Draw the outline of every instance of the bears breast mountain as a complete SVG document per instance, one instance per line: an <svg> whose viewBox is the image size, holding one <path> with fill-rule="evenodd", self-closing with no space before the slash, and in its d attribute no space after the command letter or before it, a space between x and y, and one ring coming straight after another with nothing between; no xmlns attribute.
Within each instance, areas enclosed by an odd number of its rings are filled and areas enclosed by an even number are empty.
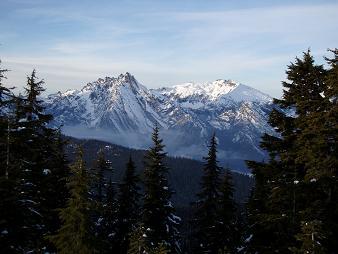
<svg viewBox="0 0 338 254"><path fill-rule="evenodd" d="M274 134L274 130L268 125L268 116L273 106L271 97L251 87L228 80L218 80L204 84L192 83L186 83L168 88L148 89L137 81L130 73L120 74L117 78L107 77L87 84L80 90L70 90L49 95L46 101L46 109L54 115L54 125L61 126L64 134L78 138L92 138L110 142L127 147L143 149L150 146L152 129L157 124L161 130L161 135L166 145L166 149L170 155L191 158L200 160L206 155L208 142L211 136L215 131L218 141L218 154L220 162L234 170L241 171L246 171L244 160L262 160L266 156L259 146L260 139L263 133Z"/></svg>

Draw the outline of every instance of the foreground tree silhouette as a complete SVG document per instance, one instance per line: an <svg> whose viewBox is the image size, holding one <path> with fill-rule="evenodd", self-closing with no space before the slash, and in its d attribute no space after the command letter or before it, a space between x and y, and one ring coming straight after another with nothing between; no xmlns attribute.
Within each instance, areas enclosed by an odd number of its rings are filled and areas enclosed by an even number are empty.
<svg viewBox="0 0 338 254"><path fill-rule="evenodd" d="M240 234L239 223L236 214L236 207L235 202L233 197L234 187L233 188L231 173L227 170L226 170L223 177L220 188L220 194L218 215L216 223L216 229L218 234L219 250L218 252L222 254L231 253L237 253L237 247L239 247L240 241Z"/></svg>
<svg viewBox="0 0 338 254"><path fill-rule="evenodd" d="M220 192L221 183L220 179L221 169L218 165L217 156L217 143L215 134L212 135L210 142L208 156L204 158L206 162L204 166L204 173L201 184L201 191L198 195L198 200L196 203L196 214L193 222L194 230L194 253L218 253L218 250L224 246L220 246L218 230L219 209L220 205L219 203L221 195Z"/></svg>
<svg viewBox="0 0 338 254"><path fill-rule="evenodd" d="M264 134L261 146L269 152L270 158L266 163L248 162L248 166L252 169L256 180L256 186L249 207L249 218L251 233L248 239L248 253L260 252L265 253L272 252L289 253L312 252L313 250L307 248L319 243L321 251L327 252L331 248L328 240L331 236L330 229L336 224L332 218L338 216L336 206L331 202L336 199L335 189L337 185L336 174L337 174L336 145L337 136L336 132L337 118L332 118L332 108L335 108L333 95L329 96L326 80L326 72L322 65L315 65L309 51L304 53L302 60L296 57L296 61L289 66L287 72L288 81L282 83L285 88L282 99L274 101L280 108L274 109L270 115L270 124L280 135L276 137ZM313 244L309 244L309 234L311 230ZM328 214L333 217L328 220ZM322 227L324 222L328 227Z"/></svg>
<svg viewBox="0 0 338 254"><path fill-rule="evenodd" d="M15 98L10 89L6 88L3 83L3 79L7 79L5 75L8 70L2 68L0 59L0 233L0 242L1 250L5 253L14 253L18 251L17 237L20 230L20 207L18 201L17 183L19 178L19 173L17 168L12 162L13 155L12 150L13 137L12 136L12 130L14 123L13 116L9 115L12 110L8 111L8 109L14 106L14 100Z"/></svg>
<svg viewBox="0 0 338 254"><path fill-rule="evenodd" d="M139 193L140 189L138 185L139 185L139 178L136 174L136 169L133 161L131 157L126 165L126 169L124 177L121 184L119 185L118 206L117 218L116 235L116 241L118 244L118 253L122 254L126 254L128 249L129 243L129 239L131 234L137 227L137 222L140 208L139 203L140 194Z"/></svg>
<svg viewBox="0 0 338 254"><path fill-rule="evenodd" d="M201 184L201 192L197 195L199 199L196 203L196 213L193 222L194 231L193 248L194 253L236 253L236 248L239 243L239 233L235 216L235 204L233 198L233 188L231 175L228 170L225 171L223 179L221 179L222 168L218 166L217 155L217 143L215 134L212 135L210 142L208 156L204 158L206 162L204 166L204 173Z"/></svg>
<svg viewBox="0 0 338 254"><path fill-rule="evenodd" d="M89 213L91 206L89 199L89 177L83 159L83 153L81 149L79 149L76 160L72 166L71 164L71 174L68 181L68 185L71 195L70 199L67 202L67 207L60 209L59 215L62 222L62 226L55 235L50 236L49 240L56 246L58 253L62 254L81 253L85 254L96 253L92 246L93 241L93 237L90 233L90 227L91 229Z"/></svg>
<svg viewBox="0 0 338 254"><path fill-rule="evenodd" d="M100 253L110 253L116 249L115 241L112 236L116 235L116 208L115 191L111 180L108 182L105 176L105 174L109 172L112 173L112 169L110 163L106 160L104 152L101 148L98 153L97 158L94 164L93 175L94 173L94 185L91 192L92 193L93 205L91 213L91 217L93 221L93 227L92 231L96 239L95 243L96 249L100 250Z"/></svg>
<svg viewBox="0 0 338 254"><path fill-rule="evenodd" d="M170 200L172 193L168 185L167 174L168 168L164 165L164 161L166 154L163 150L164 146L161 139L159 137L159 129L157 125L154 129L152 136L153 145L147 152L145 159L144 184L145 192L143 202L143 206L142 223L145 231L142 234L145 238L147 249L154 249L162 244L173 253L179 253L180 251L178 232L177 227L179 223L179 218L174 215L174 208Z"/></svg>
<svg viewBox="0 0 338 254"><path fill-rule="evenodd" d="M38 252L49 251L49 247L44 238L47 234L53 234L58 228L60 223L57 218L55 211L56 207L63 207L68 196L68 192L66 188L64 178L68 173L67 161L65 160L63 148L64 143L58 130L50 128L48 125L52 119L52 115L46 113L41 98L41 94L44 90L44 81L37 79L35 69L27 79L24 96L20 96L16 97L15 114L10 134L12 139L11 150L10 163L18 178L15 189L18 195L17 201L20 215L16 216L19 226L16 237L17 239L17 248L27 252L33 251Z"/></svg>

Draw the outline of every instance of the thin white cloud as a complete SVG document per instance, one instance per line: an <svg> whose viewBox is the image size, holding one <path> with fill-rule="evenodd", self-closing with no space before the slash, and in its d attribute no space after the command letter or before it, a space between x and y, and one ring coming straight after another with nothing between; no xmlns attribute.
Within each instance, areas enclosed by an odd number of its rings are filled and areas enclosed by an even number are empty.
<svg viewBox="0 0 338 254"><path fill-rule="evenodd" d="M280 81L283 77L286 65L310 46L317 53L329 47L337 47L338 36L336 32L338 28L338 4L311 4L264 7L260 8L214 11L170 12L156 9L126 10L97 6L93 9L87 10L78 6L64 6L38 5L28 8L21 8L15 12L21 18L39 18L38 22L45 24L80 24L81 32L74 30L74 34L54 38L52 33L44 49L44 54L39 55L33 49L31 54L3 54L2 59L12 70L11 77L19 84L23 82L25 75L35 67L50 85L50 91L63 90L73 84L78 87L91 80L106 75L116 75L121 72L131 71L146 85L155 86L171 84L192 80L203 81L219 78L233 78L256 86L266 92L275 94L276 88L267 87L270 82L281 90Z"/></svg>

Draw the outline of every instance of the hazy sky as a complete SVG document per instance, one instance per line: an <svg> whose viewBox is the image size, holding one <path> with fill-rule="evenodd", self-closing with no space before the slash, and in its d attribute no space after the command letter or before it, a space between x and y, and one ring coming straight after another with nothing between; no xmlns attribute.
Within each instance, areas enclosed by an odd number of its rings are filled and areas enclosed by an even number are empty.
<svg viewBox="0 0 338 254"><path fill-rule="evenodd" d="M277 97L282 93L281 81L285 79L285 67L297 56L310 47L317 61L323 64L322 55L328 55L327 48L338 47L338 1L285 1L175 0L162 1L158 0L75 1L63 0L54 1L43 0L0 0L0 57L5 67L11 70L6 84L22 87L27 76L35 67L39 77L44 78L48 92L62 91L72 88L79 88L88 82L107 76L116 76L120 73L130 72L143 84L149 87L167 86L190 81L204 82L219 79L232 79L251 86Z"/></svg>

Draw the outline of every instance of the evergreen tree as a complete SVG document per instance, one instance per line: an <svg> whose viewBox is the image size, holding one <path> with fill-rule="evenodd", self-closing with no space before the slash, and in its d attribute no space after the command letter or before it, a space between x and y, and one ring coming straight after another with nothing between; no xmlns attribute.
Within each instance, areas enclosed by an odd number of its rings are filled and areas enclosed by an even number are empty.
<svg viewBox="0 0 338 254"><path fill-rule="evenodd" d="M154 249L155 250L151 250L150 249L149 254L167 254L171 252L169 251L167 246L165 244L161 243L161 244Z"/></svg>
<svg viewBox="0 0 338 254"><path fill-rule="evenodd" d="M5 105L6 107L8 103L12 103L12 101L11 99L13 96L10 89L4 86L3 82L4 81L2 80L7 78L5 74L10 70L4 69L2 69L1 64L1 59L0 61L0 114L1 118L6 116L4 109Z"/></svg>
<svg viewBox="0 0 338 254"><path fill-rule="evenodd" d="M83 160L83 151L79 149L76 160L72 166L71 164L71 174L68 181L68 186L71 194L70 198L67 202L67 206L59 211L60 220L62 221L62 226L55 235L48 237L51 242L56 246L58 253L63 254L80 253L87 254L96 253L92 246L93 241L93 237L90 233L90 213L91 203L89 197L89 191L90 182L88 173Z"/></svg>
<svg viewBox="0 0 338 254"><path fill-rule="evenodd" d="M96 249L98 249L100 253L108 253L117 252L116 228L117 220L117 203L115 189L111 178L107 182L105 174L109 172L112 173L112 169L110 163L105 159L105 155L102 149L98 152L98 156L95 162L94 171L95 179L93 189L93 193L92 197L94 206L92 209L92 213L91 217L93 221L93 227L92 231L95 236L96 241L95 243Z"/></svg>
<svg viewBox="0 0 338 254"><path fill-rule="evenodd" d="M308 158L315 157L320 158L308 148L312 144L317 147L314 135L319 132L313 130L313 121L316 115L325 112L325 100L322 95L325 89L324 81L326 73L322 66L314 64L314 61L309 51L304 54L303 59L296 58L296 61L289 66L287 72L288 81L282 83L285 88L283 98L279 100L275 99L275 103L281 108L276 108L271 112L269 123L280 134L276 137L264 134L261 146L269 152L270 158L267 163L248 162L248 166L253 169L253 173L256 179L256 185L249 208L249 217L251 232L248 247L248 253L269 253L273 252L288 253L293 249L297 249L301 246L298 240L302 228L301 224L316 220L323 221L323 206L313 201L320 200L324 193L313 184L316 180L311 181L308 174L312 171L310 165L314 165ZM318 168L321 173L325 168Z"/></svg>
<svg viewBox="0 0 338 254"><path fill-rule="evenodd" d="M178 217L174 215L174 209L170 199L172 193L169 188L167 178L168 168L164 165L164 161L166 154L163 150L164 146L162 143L162 139L159 138L159 129L157 125L154 129L152 136L153 146L147 152L145 159L144 184L145 190L143 202L143 211L142 220L145 230L142 234L146 236L145 239L147 248L151 249L155 248L161 244L163 244L173 253L179 253L180 251L177 227L179 223Z"/></svg>
<svg viewBox="0 0 338 254"><path fill-rule="evenodd" d="M0 241L1 251L5 253L18 253L20 250L17 245L17 239L20 228L20 211L18 201L17 183L19 178L18 175L17 167L12 163L14 158L12 151L12 144L13 142L12 131L14 123L14 118L12 111L14 106L15 96L12 94L11 89L6 88L3 83L3 79L6 79L5 74L8 70L2 68L0 60Z"/></svg>
<svg viewBox="0 0 338 254"><path fill-rule="evenodd" d="M311 221L310 223L304 222L306 223L302 223L301 230L301 232L296 235L296 239L302 243L300 247L298 248L291 248L292 252L297 254L310 253L323 254L328 253L326 248L320 243L326 240L321 238L325 234L323 231L322 227L322 223L319 221Z"/></svg>
<svg viewBox="0 0 338 254"><path fill-rule="evenodd" d="M206 162L204 166L204 174L202 178L201 191L198 195L198 200L196 203L196 214L193 222L195 229L195 242L194 253L218 253L218 249L223 248L219 243L218 227L217 223L219 212L219 203L221 195L220 190L221 183L220 180L221 167L218 166L217 155L217 144L215 134L212 135L209 147L208 156L204 158Z"/></svg>
<svg viewBox="0 0 338 254"><path fill-rule="evenodd" d="M107 189L106 192L107 193L103 211L104 211L103 216L103 218L105 237L108 241L108 251L110 254L113 250L115 252L117 251L119 242L118 243L116 235L117 229L116 230L117 221L117 206L116 193L112 180L110 179L108 183Z"/></svg>
<svg viewBox="0 0 338 254"><path fill-rule="evenodd" d="M317 155L317 159L314 155L311 159L316 159L315 167L322 169L319 179L315 182L324 190L325 196L323 204L325 208L325 218L323 222L328 233L326 235L327 249L330 254L338 251L338 243L335 239L338 234L338 224L337 220L338 214L338 150L338 104L338 48L330 50L334 55L332 59L328 58L326 59L330 67L329 68L325 83L324 95L326 99L326 109L325 114L317 114L325 119L320 119L316 122L320 123L321 129L321 139L318 139L316 149L312 152ZM307 178L311 180L313 177L313 172L317 172L320 170L314 170L314 166ZM319 136L317 132L315 137Z"/></svg>
<svg viewBox="0 0 338 254"><path fill-rule="evenodd" d="M170 249L169 251L167 244L161 243L155 247L151 247L147 246L146 241L147 236L142 232L144 232L144 228L141 223L141 226L137 227L131 234L130 236L130 240L128 249L127 254L166 254L170 253Z"/></svg>
<svg viewBox="0 0 338 254"><path fill-rule="evenodd" d="M43 171L43 178L39 189L42 194L41 206L41 210L45 227L44 236L55 234L60 227L61 223L58 213L58 209L65 207L70 194L67 185L67 177L69 176L70 172L68 161L65 154L65 147L66 143L62 138L60 130L57 130L46 128L44 137L45 141L41 149L44 149L45 153L45 159ZM44 250L47 252L52 252L56 250L48 241L44 241Z"/></svg>
<svg viewBox="0 0 338 254"><path fill-rule="evenodd" d="M18 170L18 176L20 181L17 188L18 198L21 214L21 230L18 243L21 249L27 252L32 251L41 252L45 247L45 243L43 237L47 231L47 227L42 207L42 203L48 198L43 194L47 193L42 188L46 173L50 168L49 160L52 153L48 147L54 142L48 138L52 136L47 127L48 122L52 119L51 115L45 114L42 102L39 97L44 90L42 86L45 82L37 80L35 70L27 79L27 85L25 89L25 97L21 97L17 98L16 113L16 121L13 129L15 130L12 134L14 140L11 151L17 155L13 159L13 163Z"/></svg>
<svg viewBox="0 0 338 254"><path fill-rule="evenodd" d="M56 215L55 209L64 206L68 195L64 178L68 173L67 161L65 160L63 148L64 143L61 140L61 136L59 131L48 127L48 123L52 120L52 116L44 112L43 101L38 98L44 90L43 86L44 82L37 79L34 70L31 75L27 79L27 85L25 89L25 96L19 96L15 98L16 103L15 108L15 117L9 133L11 137L11 147L9 155L9 163L16 178L12 189L17 193L16 203L17 208L16 222L17 226L13 226L11 231L15 231L16 244L14 245L16 249L26 252L33 251L38 252L47 251L50 249L43 237L54 232L59 228L59 222Z"/></svg>
<svg viewBox="0 0 338 254"><path fill-rule="evenodd" d="M240 234L238 226L239 226L235 216L236 209L235 204L233 197L233 189L231 173L226 169L223 180L220 187L220 195L219 203L220 201L216 227L218 235L219 246L221 246L219 249L219 253L225 254L226 253L237 253L237 248L240 242Z"/></svg>
<svg viewBox="0 0 338 254"><path fill-rule="evenodd" d="M129 238L132 231L136 229L140 209L139 204L139 200L140 196L139 191L140 189L138 185L139 183L139 179L135 171L136 171L134 163L131 157L130 157L128 162L126 168L125 174L121 184L119 186L118 206L117 223L117 229L116 240L119 244L117 252L121 254L126 254L128 249L129 243Z"/></svg>
<svg viewBox="0 0 338 254"><path fill-rule="evenodd" d="M98 153L97 159L96 159L93 171L94 171L95 178L94 185L95 183L94 190L95 200L102 204L104 203L105 195L105 189L106 185L105 172L110 171L111 171L111 168L108 162L106 161L104 152L101 148Z"/></svg>
<svg viewBox="0 0 338 254"><path fill-rule="evenodd" d="M337 158L338 108L337 102L338 88L338 69L337 65L338 53L337 49L331 51L335 54L333 59L326 59L330 67L324 80L323 84L320 84L321 97L318 101L312 103L314 108L305 115L298 124L303 131L297 136L297 143L298 151L296 161L304 165L304 184L307 189L307 193L313 194L307 196L305 206L300 208L301 222L301 232L296 235L299 244L298 253L305 249L314 248L318 252L320 247L322 253L325 249L328 253L334 253L338 248L336 241L334 240L337 233L338 225L336 221L338 214L338 207L337 203L338 199L337 184L338 171L337 168L338 162ZM308 236L311 230L312 239ZM309 241L312 240L312 245Z"/></svg>
<svg viewBox="0 0 338 254"><path fill-rule="evenodd" d="M127 254L142 254L147 253L146 248L146 239L145 241L146 235L142 232L145 232L145 229L143 225L141 224L130 234L130 238L129 243Z"/></svg>

